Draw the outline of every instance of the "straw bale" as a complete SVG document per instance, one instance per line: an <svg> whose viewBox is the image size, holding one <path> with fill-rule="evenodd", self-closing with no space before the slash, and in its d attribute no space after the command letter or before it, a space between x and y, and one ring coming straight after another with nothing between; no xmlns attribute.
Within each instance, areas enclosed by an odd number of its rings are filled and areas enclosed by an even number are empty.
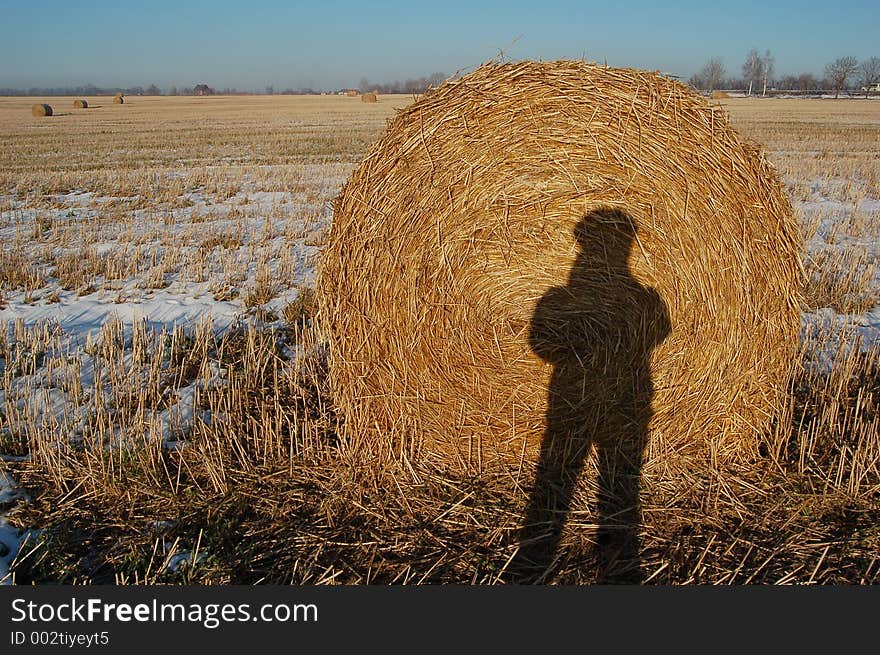
<svg viewBox="0 0 880 655"><path fill-rule="evenodd" d="M82 99L76 99L73 104L74 108L81 108L79 109L87 108L88 104L86 100Z"/></svg>
<svg viewBox="0 0 880 655"><path fill-rule="evenodd" d="M36 117L51 116L53 115L53 110L51 106L47 104L41 103L33 104L31 110L32 111L32 115Z"/></svg>
<svg viewBox="0 0 880 655"><path fill-rule="evenodd" d="M772 427L784 398L797 339L802 278L799 231L778 177L760 150L737 136L724 112L682 84L655 73L571 61L488 64L457 80L449 81L398 113L334 200L334 221L318 274L319 316L328 344L331 387L351 446L471 462L535 460L552 430L612 443L640 430L646 435L648 456L707 453L720 462L755 456L761 433Z"/></svg>
<svg viewBox="0 0 880 655"><path fill-rule="evenodd" d="M374 103L378 102L378 97L376 93L371 92L369 93L365 93L361 95L362 102L369 103Z"/></svg>

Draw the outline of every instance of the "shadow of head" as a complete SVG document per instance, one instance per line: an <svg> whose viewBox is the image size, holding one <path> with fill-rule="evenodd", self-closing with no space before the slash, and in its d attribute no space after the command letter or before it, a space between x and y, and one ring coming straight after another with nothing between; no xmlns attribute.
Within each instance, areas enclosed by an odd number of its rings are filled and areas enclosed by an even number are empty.
<svg viewBox="0 0 880 655"><path fill-rule="evenodd" d="M572 366L577 369L587 369L595 376L601 368L604 378L616 373L608 368L614 362L618 368L644 363L646 353L664 338L670 329L665 306L655 290L642 284L632 271L630 264L632 257L640 255L636 221L625 211L613 207L593 210L580 219L572 231L578 250L565 285L550 288L539 301L533 314L530 333L530 346L539 357L558 366Z"/></svg>

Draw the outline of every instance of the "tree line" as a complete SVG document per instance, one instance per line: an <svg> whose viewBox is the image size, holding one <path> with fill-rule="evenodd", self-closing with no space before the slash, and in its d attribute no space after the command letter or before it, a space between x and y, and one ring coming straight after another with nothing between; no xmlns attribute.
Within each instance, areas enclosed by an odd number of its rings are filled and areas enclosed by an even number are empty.
<svg viewBox="0 0 880 655"><path fill-rule="evenodd" d="M763 55L753 48L747 54L741 68L741 77L729 77L721 57L713 57L687 81L694 88L709 92L720 89L742 90L748 95L767 95L768 90L796 91L805 94L832 90L837 98L842 91L854 89L864 90L866 98L871 87L880 84L880 57L871 57L860 62L854 56L844 56L828 63L821 78L812 73L786 74L777 76L775 72L775 60L769 49Z"/></svg>
<svg viewBox="0 0 880 655"><path fill-rule="evenodd" d="M839 57L825 66L823 78L809 72L779 75L775 74L775 60L769 49L761 54L753 48L748 52L740 70L742 76L729 76L722 59L714 56L687 81L695 89L711 92L718 89L742 90L748 95L767 95L767 91L782 90L808 94L823 91L833 91L836 98L843 90L868 89L880 83L880 57L871 57L860 62L853 56ZM203 83L189 87L172 86L165 92L156 85L124 87L100 87L90 84L73 87L33 87L26 89L0 88L0 96L95 96L112 95L118 92L131 96L142 95L235 95L253 93L232 88L215 89ZM436 72L428 76L382 83L371 82L367 77L360 80L357 90L363 93L373 91L383 94L421 94L429 88L438 86L449 77L446 73ZM317 94L322 92L310 88L286 89L277 93L286 95ZM268 84L263 93L270 95L276 94L274 87Z"/></svg>
<svg viewBox="0 0 880 655"><path fill-rule="evenodd" d="M31 87L26 89L14 88L0 88L0 96L111 96L119 92L125 95L161 95L161 90L153 84L145 88L141 86L123 87L100 87L90 84L71 87Z"/></svg>
<svg viewBox="0 0 880 655"><path fill-rule="evenodd" d="M375 91L381 94L420 94L425 92L428 88L437 87L448 78L448 74L441 72L435 72L428 76L411 79L401 80L383 83L378 83L372 82L365 77L361 79L358 86L358 90L362 93L371 92Z"/></svg>
<svg viewBox="0 0 880 655"><path fill-rule="evenodd" d="M201 95L237 95L258 93L254 91L240 91L235 88L216 89L203 83L192 86L173 86L165 91L153 83L146 87L140 86L124 87L100 87L90 84L73 87L33 87L25 89L9 88L0 88L0 96L96 96L113 95L118 92L131 96L144 95L152 96L165 95L178 96ZM362 93L373 91L383 94L421 94L431 87L437 87L449 76L445 73L435 72L430 75L417 78L380 83L372 82L366 78L362 78L357 88ZM327 92L306 87L288 88L276 92L274 85L267 85L262 92L267 95L313 95Z"/></svg>

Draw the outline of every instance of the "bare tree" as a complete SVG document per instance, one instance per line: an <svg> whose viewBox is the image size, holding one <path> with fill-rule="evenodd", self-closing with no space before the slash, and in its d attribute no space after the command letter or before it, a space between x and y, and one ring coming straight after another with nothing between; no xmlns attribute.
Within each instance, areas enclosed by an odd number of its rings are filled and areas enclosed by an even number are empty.
<svg viewBox="0 0 880 655"><path fill-rule="evenodd" d="M852 56L845 56L837 59L826 66L825 70L825 74L835 92L835 98L839 98L839 92L846 87L847 81L856 71L858 66L858 62L856 58Z"/></svg>
<svg viewBox="0 0 880 655"><path fill-rule="evenodd" d="M447 74L440 72L436 72L431 74L428 78L428 85L432 88L437 88L445 81L448 76Z"/></svg>
<svg viewBox="0 0 880 655"><path fill-rule="evenodd" d="M742 67L744 81L748 83L748 88L747 95L751 95L754 85L760 82L763 72L763 61L760 55L756 49L752 48L748 53L745 61Z"/></svg>
<svg viewBox="0 0 880 655"><path fill-rule="evenodd" d="M764 57L761 59L761 63L763 82L763 89L762 96L766 96L768 83L773 81L774 65L775 61L769 49L765 51Z"/></svg>
<svg viewBox="0 0 880 655"><path fill-rule="evenodd" d="M703 69L709 92L712 91L721 85L726 74L726 71L721 58L717 57L712 57Z"/></svg>
<svg viewBox="0 0 880 655"><path fill-rule="evenodd" d="M872 57L860 63L859 70L859 81L865 91L865 96L867 99L870 88L874 85L880 82L880 58L876 57Z"/></svg>
<svg viewBox="0 0 880 655"><path fill-rule="evenodd" d="M810 73L802 73L797 78L797 87L805 94L818 88L818 81L814 75Z"/></svg>
<svg viewBox="0 0 880 655"><path fill-rule="evenodd" d="M153 83L148 86L145 92L146 95L155 96L161 95L161 90Z"/></svg>
<svg viewBox="0 0 880 655"><path fill-rule="evenodd" d="M688 81L693 87L711 92L720 86L723 81L726 74L721 58L717 57L713 57L696 73Z"/></svg>
<svg viewBox="0 0 880 655"><path fill-rule="evenodd" d="M797 86L797 77L792 74L785 74L778 77L777 82L777 87L782 90L794 90Z"/></svg>

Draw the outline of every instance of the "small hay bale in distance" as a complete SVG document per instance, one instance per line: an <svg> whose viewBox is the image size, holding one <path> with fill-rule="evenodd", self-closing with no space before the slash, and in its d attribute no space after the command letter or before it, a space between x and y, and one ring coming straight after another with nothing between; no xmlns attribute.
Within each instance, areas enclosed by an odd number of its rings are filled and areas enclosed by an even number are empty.
<svg viewBox="0 0 880 655"><path fill-rule="evenodd" d="M369 93L365 93L361 95L362 102L369 103L378 103L378 97L376 93L370 92Z"/></svg>
<svg viewBox="0 0 880 655"><path fill-rule="evenodd" d="M359 94L357 90L347 90L345 94L348 97L357 97Z"/></svg>
<svg viewBox="0 0 880 655"><path fill-rule="evenodd" d="M761 432L770 429L786 393L800 323L801 237L778 176L760 151L739 138L725 113L682 84L652 72L561 61L486 64L461 79L448 81L398 114L334 199L334 219L318 273L319 315L328 342L330 384L352 448L439 458L442 463L536 460L550 420L572 432L622 439L643 424L648 462L670 455L680 462L738 462L757 456Z"/></svg>
<svg viewBox="0 0 880 655"><path fill-rule="evenodd" d="M37 103L32 105L31 110L33 116L38 117L53 116L53 110L51 106L47 104L43 103Z"/></svg>
<svg viewBox="0 0 880 655"><path fill-rule="evenodd" d="M88 104L86 100L84 99L76 99L73 104L74 108L82 109L87 108L88 108Z"/></svg>
<svg viewBox="0 0 880 655"><path fill-rule="evenodd" d="M711 98L714 99L726 99L731 98L729 94L723 91L716 90L711 93Z"/></svg>
<svg viewBox="0 0 880 655"><path fill-rule="evenodd" d="M118 94L114 96L113 101L114 104L124 104L124 99L122 95L118 93Z"/></svg>

